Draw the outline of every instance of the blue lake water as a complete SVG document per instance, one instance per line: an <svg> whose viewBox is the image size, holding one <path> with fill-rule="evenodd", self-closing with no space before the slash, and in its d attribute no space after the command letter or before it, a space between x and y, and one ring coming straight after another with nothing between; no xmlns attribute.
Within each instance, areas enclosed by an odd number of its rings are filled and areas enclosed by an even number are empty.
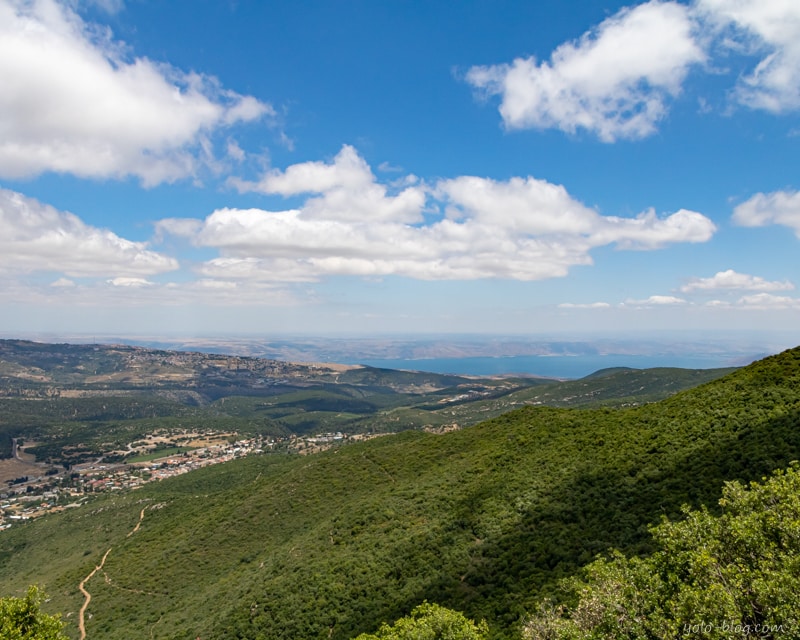
<svg viewBox="0 0 800 640"><path fill-rule="evenodd" d="M509 374L523 374L559 378L581 378L601 369L613 367L628 367L640 369L658 367L675 367L691 369L703 369L743 365L741 360L733 364L728 356L716 355L624 355L611 354L605 355L479 357L415 359L381 359L359 360L350 364L360 364L382 368L424 371L437 373L482 376Z"/></svg>

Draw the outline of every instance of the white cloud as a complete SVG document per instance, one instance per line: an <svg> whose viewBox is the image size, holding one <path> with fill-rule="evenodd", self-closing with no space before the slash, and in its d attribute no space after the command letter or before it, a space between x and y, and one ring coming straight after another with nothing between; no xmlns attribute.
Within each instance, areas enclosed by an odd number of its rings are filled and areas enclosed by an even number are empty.
<svg viewBox="0 0 800 640"><path fill-rule="evenodd" d="M154 283L144 278L132 277L119 277L108 280L108 284L117 287L129 287L136 288L149 286L153 286Z"/></svg>
<svg viewBox="0 0 800 640"><path fill-rule="evenodd" d="M735 101L750 108L779 113L800 109L800 3L795 0L696 0L690 5L655 0L623 9L574 41L559 45L546 62L532 57L515 59L512 63L471 67L465 80L484 96L501 96L500 114L507 129L558 129L570 133L585 129L606 142L643 138L655 132L658 122L665 117L671 99L677 97L690 70L711 63L717 74L731 51L748 60L756 60L750 73L740 76L731 95ZM706 97L698 96L702 111L707 109Z"/></svg>
<svg viewBox="0 0 800 640"><path fill-rule="evenodd" d="M592 264L590 249L614 243L621 248L655 249L676 242L704 242L715 232L713 222L698 213L681 211L659 219L651 210L633 219L601 215L572 198L564 187L533 178L513 178L504 182L469 176L440 181L432 187L402 178L396 187L379 184L368 165L352 147L345 146L331 163L307 162L288 167L285 171L271 170L259 182L237 184L242 189L293 196L310 194L299 207L282 211L219 209L204 219L164 219L157 224L157 233L186 237L198 246L217 248L221 255L204 263L199 270L205 277L257 281L312 281L330 275L353 275L371 277L395 275L428 280L499 278L530 280L564 276L572 266Z"/></svg>
<svg viewBox="0 0 800 640"><path fill-rule="evenodd" d="M794 285L790 282L768 281L760 277L738 273L731 269L719 272L710 278L692 278L688 284L681 287L681 291L685 293L700 291L738 290L757 291L777 291L794 289Z"/></svg>
<svg viewBox="0 0 800 640"><path fill-rule="evenodd" d="M653 209L649 209L633 218L622 218L614 216L604 217L593 237L593 241L598 245L614 243L621 249L634 249L647 250L661 248L671 243L688 242L695 243L708 241L716 231L716 227L710 219L697 212L682 209L666 217L658 217Z"/></svg>
<svg viewBox="0 0 800 640"><path fill-rule="evenodd" d="M697 10L701 17L729 29L725 36L727 40L739 49L761 57L751 74L739 79L735 92L736 100L749 107L777 113L800 108L800 4L794 0L697 0Z"/></svg>
<svg viewBox="0 0 800 640"><path fill-rule="evenodd" d="M464 176L453 179L441 181L437 186L440 197L449 203L448 216L454 219L467 218L481 224L500 225L519 234L543 235L548 234L589 235L597 225L600 216L594 211L572 198L564 187L530 177L526 178L515 177L503 182L472 176Z"/></svg>
<svg viewBox="0 0 800 640"><path fill-rule="evenodd" d="M786 226L794 230L795 234L800 238L800 192L792 191L778 191L767 194L759 192L734 209L733 220L736 224L751 227L775 224Z"/></svg>
<svg viewBox="0 0 800 640"><path fill-rule="evenodd" d="M684 299L672 296L658 295L653 295L648 298L643 300L626 300L625 305L650 306L665 306L682 305L688 302Z"/></svg>
<svg viewBox="0 0 800 640"><path fill-rule="evenodd" d="M127 60L121 44L94 25L85 24L72 10L54 0L0 0L0 127L0 176L11 178L28 177L51 171L95 178L138 176L146 186L194 175L202 161L203 147L209 148L209 137L222 128L274 113L269 105L222 88L216 79L185 72L142 58Z"/></svg>
<svg viewBox="0 0 800 640"><path fill-rule="evenodd" d="M595 302L593 303L562 303L558 305L558 308L567 309L603 309L612 307L608 302Z"/></svg>
<svg viewBox="0 0 800 640"><path fill-rule="evenodd" d="M179 268L176 260L147 249L146 243L128 241L109 231L86 225L75 215L63 212L13 191L0 189L0 271L22 273L55 271L74 277L112 276L134 278L166 272ZM64 279L55 281L57 286L64 286Z"/></svg>
<svg viewBox="0 0 800 640"><path fill-rule="evenodd" d="M601 215L572 198L564 187L532 178L513 178L505 183L477 177L462 177L440 182L437 188L456 207L448 209L451 217L467 214L472 220L505 228L514 233L538 236L573 237L572 245L577 247L579 237L584 244L581 250L612 244L625 249L657 249L674 242L706 242L717 229L708 218L696 212L681 210L661 219L652 209L633 218Z"/></svg>
<svg viewBox="0 0 800 640"><path fill-rule="evenodd" d="M305 217L323 220L356 221L378 221L382 220L411 223L420 222L425 201L425 189L420 186L409 186L394 195L389 195L389 189L384 185L378 183L369 166L353 147L346 144L330 163L314 161L292 165L284 171L270 170L259 182L248 182L232 179L230 183L242 192L254 191L262 193L289 196L309 193L322 195L307 200L304 209Z"/></svg>
<svg viewBox="0 0 800 640"><path fill-rule="evenodd" d="M745 308L757 310L777 310L796 309L800 310L800 299L783 296L778 296L767 293L760 293L742 297L738 302L737 305Z"/></svg>
<svg viewBox="0 0 800 640"><path fill-rule="evenodd" d="M242 191L254 191L267 194L279 194L285 196L290 196L305 193L323 193L339 188L349 188L353 190L366 187L373 183L375 179L368 165L352 146L345 145L330 163L313 161L292 165L284 171L276 169L270 170L258 183L238 182L236 186Z"/></svg>
<svg viewBox="0 0 800 640"><path fill-rule="evenodd" d="M488 94L502 96L500 111L505 125L510 128L557 128L570 133L583 129L596 133L602 141L611 142L621 138L641 138L653 133L656 123L665 115L667 98L678 94L683 80L692 65L705 61L705 53L695 40L688 8L678 3L653 1L631 8L623 9L577 41L562 44L552 54L549 62L538 62L535 58L517 59L511 64L471 68L467 74L467 82Z"/></svg>

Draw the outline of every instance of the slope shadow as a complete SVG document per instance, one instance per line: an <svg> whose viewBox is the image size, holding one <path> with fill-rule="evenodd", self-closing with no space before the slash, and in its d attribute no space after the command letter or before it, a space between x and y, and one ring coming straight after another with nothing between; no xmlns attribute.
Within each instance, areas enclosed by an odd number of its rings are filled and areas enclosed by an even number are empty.
<svg viewBox="0 0 800 640"><path fill-rule="evenodd" d="M704 506L716 513L723 483L729 480L755 481L800 458L800 408L795 408L760 423L746 425L735 431L709 430L707 440L681 452L662 454L635 453L627 468L619 469L612 464L593 470L588 464L566 484L554 487L549 494L526 510L518 522L495 540L479 547L462 580L450 578L432 585L417 598L432 600L463 611L469 616L495 621L494 632L512 630L544 595L561 596L557 581L572 575L598 555L614 547L629 555L650 553L652 548L648 526L657 523L664 517L679 519L681 505ZM474 509L493 490L484 486L463 502L464 511Z"/></svg>

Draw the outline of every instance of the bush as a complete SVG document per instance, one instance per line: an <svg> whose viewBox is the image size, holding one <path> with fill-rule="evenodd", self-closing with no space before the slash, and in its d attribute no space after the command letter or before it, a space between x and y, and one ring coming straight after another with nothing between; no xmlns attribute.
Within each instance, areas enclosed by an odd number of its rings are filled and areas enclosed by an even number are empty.
<svg viewBox="0 0 800 640"><path fill-rule="evenodd" d="M51 616L40 611L40 604L45 596L36 586L31 586L24 598L9 597L0 599L0 637L4 640L67 640L67 636L62 633L63 624L58 616Z"/></svg>
<svg viewBox="0 0 800 640"><path fill-rule="evenodd" d="M761 484L752 482L749 489L737 482L726 483L720 503L724 512L715 518L705 508L695 511L684 508L685 519L678 522L665 521L650 530L659 549L647 558L629 558L617 552L609 559L600 559L585 567L583 578L564 583L576 603L572 608L543 603L537 614L529 619L524 629L527 640L571 640L603 638L673 638L690 635L693 639L724 639L749 636L800 638L800 468L795 464L785 472L779 471Z"/></svg>
<svg viewBox="0 0 800 640"><path fill-rule="evenodd" d="M488 632L488 628L484 620L477 625L459 612L434 604L424 602L413 610L410 615L396 621L392 627L384 623L376 634L362 634L355 640L485 640Z"/></svg>

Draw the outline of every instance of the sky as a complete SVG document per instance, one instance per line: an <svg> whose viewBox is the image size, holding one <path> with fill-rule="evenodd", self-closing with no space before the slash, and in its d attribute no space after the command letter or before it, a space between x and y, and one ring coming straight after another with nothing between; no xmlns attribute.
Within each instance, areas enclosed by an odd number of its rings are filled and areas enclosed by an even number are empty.
<svg viewBox="0 0 800 640"><path fill-rule="evenodd" d="M800 4L795 0L699 0L688 2L441 0L259 1L251 0L0 0L0 333L75 332L106 334L515 334L658 331L800 331Z"/></svg>

